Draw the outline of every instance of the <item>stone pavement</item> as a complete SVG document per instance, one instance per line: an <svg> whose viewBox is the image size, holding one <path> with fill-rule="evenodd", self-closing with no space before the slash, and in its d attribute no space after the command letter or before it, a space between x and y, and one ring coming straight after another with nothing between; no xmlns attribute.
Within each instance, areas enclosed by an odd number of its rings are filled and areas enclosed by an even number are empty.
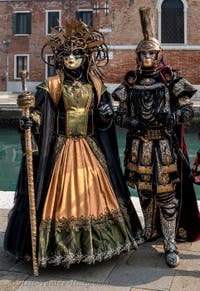
<svg viewBox="0 0 200 291"><path fill-rule="evenodd" d="M32 267L31 263L16 262L15 258L3 250L3 239L7 221L7 217L9 210L5 208L6 204L0 202L0 291L10 291L14 290L21 291L44 291L46 290L71 291L148 291L152 290L159 291L177 291L181 290L188 291L200 291L200 241L192 243L179 243L178 246L180 253L180 265L174 269L167 267L164 261L163 249L161 240L146 243L142 245L135 251L115 257L109 261L104 262L93 265L77 265L73 266L69 269L50 267L46 269L41 269L38 277L33 277ZM138 201L135 197L133 201L141 219L142 219ZM0 192L1 197L5 196L7 192ZM8 200L12 198L12 193L8 193Z"/></svg>

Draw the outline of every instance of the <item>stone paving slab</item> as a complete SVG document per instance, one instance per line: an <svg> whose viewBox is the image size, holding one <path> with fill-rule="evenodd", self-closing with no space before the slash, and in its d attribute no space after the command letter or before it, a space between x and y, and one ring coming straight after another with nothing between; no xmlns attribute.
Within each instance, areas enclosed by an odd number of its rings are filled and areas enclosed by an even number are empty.
<svg viewBox="0 0 200 291"><path fill-rule="evenodd" d="M4 232L6 228L7 222L8 212L9 214L10 209L1 209L0 212L1 216L0 214L0 232Z"/></svg>
<svg viewBox="0 0 200 291"><path fill-rule="evenodd" d="M168 268L165 264L164 259L163 252L158 252L150 243L146 243L138 248L137 252L133 252L128 256L126 262L122 262L118 265L116 267L111 274L106 283L113 284L113 283L118 286L131 286L135 288L141 289L160 290L169 290L172 283L173 277L175 273L175 269Z"/></svg>
<svg viewBox="0 0 200 291"><path fill-rule="evenodd" d="M16 259L12 256L6 252L4 251L3 246L3 239L1 239L0 256L0 272L1 270L6 271L10 271L11 268L15 266L16 262Z"/></svg>
<svg viewBox="0 0 200 291"><path fill-rule="evenodd" d="M0 291L8 291L17 290L18 288L28 276L24 274L16 273L12 272L2 271L0 269Z"/></svg>
<svg viewBox="0 0 200 291"><path fill-rule="evenodd" d="M200 289L200 271L192 272L193 273L189 275L188 272L181 272L177 271L173 279L173 281L170 291L180 291L178 290L185 291L189 291L187 290L194 291L199 291Z"/></svg>

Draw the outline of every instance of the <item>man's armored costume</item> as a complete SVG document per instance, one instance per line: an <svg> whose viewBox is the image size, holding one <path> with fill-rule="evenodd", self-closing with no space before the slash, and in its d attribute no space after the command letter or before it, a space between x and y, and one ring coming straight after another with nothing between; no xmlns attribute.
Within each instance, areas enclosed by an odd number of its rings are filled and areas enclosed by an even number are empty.
<svg viewBox="0 0 200 291"><path fill-rule="evenodd" d="M192 104L190 99L196 91L188 81L178 76L174 70L164 64L162 57L162 51L159 41L152 36L149 29L150 19L150 9L141 9L140 13L144 36L144 39L138 44L136 49L138 68L135 83L132 90L124 91L116 89L115 95L117 93L120 100L116 116L116 121L119 126L128 129L127 135L125 157L125 173L128 185L132 187L137 187L139 197L144 216L145 225L144 234L145 239L149 240L158 236L158 233L161 229L164 239L164 245L166 261L169 266L174 267L178 264L179 259L175 241L175 236L178 216L179 200L176 191L176 186L181 178L178 173L177 156L177 152L175 148L176 136L176 129L184 123L190 120L193 116Z"/></svg>

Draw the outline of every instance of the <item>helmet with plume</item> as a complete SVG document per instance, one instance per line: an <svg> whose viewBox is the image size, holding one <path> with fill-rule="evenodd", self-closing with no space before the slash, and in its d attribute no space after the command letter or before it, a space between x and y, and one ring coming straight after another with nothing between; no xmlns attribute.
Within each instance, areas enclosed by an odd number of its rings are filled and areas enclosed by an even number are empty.
<svg viewBox="0 0 200 291"><path fill-rule="evenodd" d="M144 38L144 39L139 42L136 48L137 60L138 65L141 65L140 54L142 52L149 52L153 51L156 52L156 58L153 63L154 67L158 66L161 60L162 56L162 49L160 45L160 43L154 36L152 21L152 15L151 8L147 7L142 7L139 9L141 25Z"/></svg>

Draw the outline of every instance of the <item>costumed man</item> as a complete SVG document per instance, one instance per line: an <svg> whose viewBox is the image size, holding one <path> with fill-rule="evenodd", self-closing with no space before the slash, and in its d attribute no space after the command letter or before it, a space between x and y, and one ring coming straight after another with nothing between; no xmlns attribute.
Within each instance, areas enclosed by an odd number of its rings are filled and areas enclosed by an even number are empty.
<svg viewBox="0 0 200 291"><path fill-rule="evenodd" d="M200 223L196 198L193 185L189 178L190 170L187 153L184 141L183 130L183 124L188 121L193 117L193 113L192 104L190 99L196 91L192 85L185 79L177 75L176 71L165 65L163 60L161 47L159 41L153 37L152 31L151 12L150 8L141 8L140 11L141 22L144 38L137 46L136 51L138 68L136 72L135 83L133 87L128 89L116 89L113 97L120 100L116 115L116 122L119 126L127 129L127 135L125 155L125 175L129 186L137 188L139 198L144 216L144 239L151 240L156 238L162 234L164 239L164 245L165 259L168 266L172 267L176 267L179 262L178 252L175 240L176 235L179 240L192 240L197 239L200 232Z"/></svg>
<svg viewBox="0 0 200 291"><path fill-rule="evenodd" d="M108 62L108 50L101 33L90 28L81 21L73 20L64 27L54 28L42 50L42 57L45 62L44 52L47 47L52 49L54 64L58 74L49 78L37 87L35 106L32 110L31 119L22 118L21 123L22 137L24 128L31 127L32 131L34 148L34 168L38 235L37 248L39 265L45 267L49 264L71 266L69 265L84 262L89 264L108 259L125 251L137 248L142 230L141 224L131 200L129 191L121 169L113 120L113 111L109 94L103 83L103 76L100 67ZM19 258L31 258L31 249L27 186L27 176L25 164L26 153L24 153L16 191L15 204L10 214L4 242L5 249Z"/></svg>

